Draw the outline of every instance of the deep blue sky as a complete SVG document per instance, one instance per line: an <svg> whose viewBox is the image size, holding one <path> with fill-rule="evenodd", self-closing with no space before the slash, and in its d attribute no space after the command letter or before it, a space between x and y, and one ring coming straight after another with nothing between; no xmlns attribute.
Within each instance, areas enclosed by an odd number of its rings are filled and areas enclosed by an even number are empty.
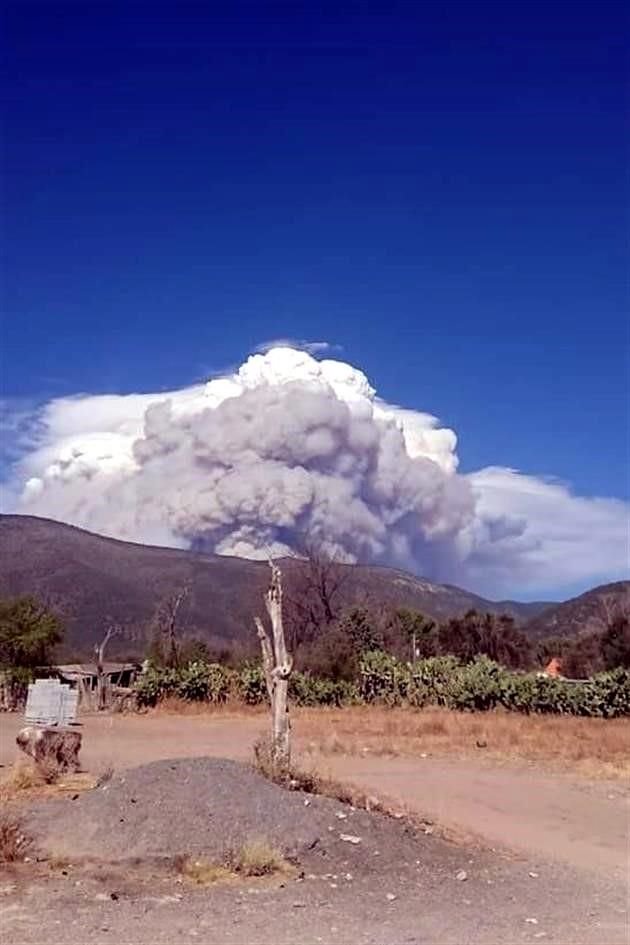
<svg viewBox="0 0 630 945"><path fill-rule="evenodd" d="M623 80L626 30L621 2L277 4L21 2L6 6L7 82L3 185L5 258L2 392L6 398L38 398L74 392L152 390L186 384L214 369L238 363L257 342L282 336L335 342L343 347L342 357L365 370L384 398L435 413L458 431L464 470L493 463L562 476L584 493L626 496L628 451L627 197Z"/></svg>

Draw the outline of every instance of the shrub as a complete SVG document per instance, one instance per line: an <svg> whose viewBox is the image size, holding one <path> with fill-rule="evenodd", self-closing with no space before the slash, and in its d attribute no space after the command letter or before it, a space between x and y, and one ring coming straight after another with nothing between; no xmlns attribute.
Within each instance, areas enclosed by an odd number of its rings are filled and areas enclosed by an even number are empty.
<svg viewBox="0 0 630 945"><path fill-rule="evenodd" d="M238 675L236 683L236 694L246 705L260 705L266 702L268 698L266 683L262 666L251 664L245 666Z"/></svg>
<svg viewBox="0 0 630 945"><path fill-rule="evenodd" d="M30 846L31 842L24 832L22 820L11 812L6 809L0 812L0 863L9 863L24 858Z"/></svg>
<svg viewBox="0 0 630 945"><path fill-rule="evenodd" d="M297 672L292 674L289 680L289 697L297 706L329 706L340 707L357 701L358 693L355 685L344 680L336 680L320 679L307 674Z"/></svg>
<svg viewBox="0 0 630 945"><path fill-rule="evenodd" d="M367 703L377 702L392 706L401 704L406 700L410 679L410 672L409 665L382 651L375 650L365 653L362 657L360 667L361 676L360 687L360 697Z"/></svg>
<svg viewBox="0 0 630 945"><path fill-rule="evenodd" d="M224 703L227 699L232 688L232 673L222 665L214 663L208 664L198 661L190 663L180 671L176 692L180 698L192 701L208 701L215 704Z"/></svg>
<svg viewBox="0 0 630 945"><path fill-rule="evenodd" d="M153 707L161 700L168 696L175 695L178 689L179 677L177 670L150 666L148 670L139 677L135 684L138 707Z"/></svg>
<svg viewBox="0 0 630 945"><path fill-rule="evenodd" d="M586 684L590 689L591 709L589 714L602 716L606 718L630 716L630 669L620 667L613 670L596 675L590 683Z"/></svg>
<svg viewBox="0 0 630 945"><path fill-rule="evenodd" d="M228 865L236 873L249 877L258 877L287 871L290 867L280 851L271 845L264 839L257 839L245 843L241 849L228 856Z"/></svg>
<svg viewBox="0 0 630 945"><path fill-rule="evenodd" d="M522 713L549 713L611 718L630 715L630 670L621 668L598 674L590 680L574 682L534 673L512 672L486 656L479 656L466 664L451 656L433 657L408 664L380 650L363 653L360 663L360 680L358 685L344 680L329 680L294 671L289 680L289 696L294 705L340 707L359 703L391 706L408 705L417 708L432 705L463 711L486 711L498 707ZM168 696L176 696L184 700L223 703L232 695L247 705L262 705L268 698L263 669L257 664L247 665L237 672L217 663L195 661L180 669L150 668L135 684L138 706L153 706Z"/></svg>
<svg viewBox="0 0 630 945"><path fill-rule="evenodd" d="M501 700L503 678L507 675L506 671L497 663L485 656L479 656L469 663L456 669L452 674L447 688L449 707L457 710L480 711L485 711L495 708Z"/></svg>

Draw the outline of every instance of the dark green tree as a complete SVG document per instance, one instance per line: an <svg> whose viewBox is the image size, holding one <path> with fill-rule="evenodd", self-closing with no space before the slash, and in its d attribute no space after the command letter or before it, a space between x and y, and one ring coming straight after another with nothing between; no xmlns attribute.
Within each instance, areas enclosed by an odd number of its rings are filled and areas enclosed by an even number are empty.
<svg viewBox="0 0 630 945"><path fill-rule="evenodd" d="M363 608L356 607L349 610L338 623L341 632L349 638L356 653L360 655L365 652L382 648L382 639L369 612Z"/></svg>
<svg viewBox="0 0 630 945"><path fill-rule="evenodd" d="M619 615L612 620L602 635L601 646L604 664L606 669L612 669L618 667L630 668L630 618L626 615Z"/></svg>
<svg viewBox="0 0 630 945"><path fill-rule="evenodd" d="M396 611L394 619L399 634L402 638L408 651L410 660L423 659L437 655L437 648L436 623L421 612L406 608L401 608Z"/></svg>
<svg viewBox="0 0 630 945"><path fill-rule="evenodd" d="M51 661L53 648L62 641L64 629L62 622L57 615L30 595L15 598L0 600L0 667L4 669L15 668L30 670L48 666Z"/></svg>

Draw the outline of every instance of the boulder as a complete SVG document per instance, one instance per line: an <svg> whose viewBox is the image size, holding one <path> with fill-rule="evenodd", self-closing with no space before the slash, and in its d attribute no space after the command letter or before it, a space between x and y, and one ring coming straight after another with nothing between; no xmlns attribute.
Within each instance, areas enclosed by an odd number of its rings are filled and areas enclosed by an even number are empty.
<svg viewBox="0 0 630 945"><path fill-rule="evenodd" d="M42 728L34 726L27 726L20 731L15 739L19 748L33 759L38 766L43 767L52 765L57 767L60 772L77 772L80 767L78 755L81 747L82 733L66 729L50 728Z"/></svg>

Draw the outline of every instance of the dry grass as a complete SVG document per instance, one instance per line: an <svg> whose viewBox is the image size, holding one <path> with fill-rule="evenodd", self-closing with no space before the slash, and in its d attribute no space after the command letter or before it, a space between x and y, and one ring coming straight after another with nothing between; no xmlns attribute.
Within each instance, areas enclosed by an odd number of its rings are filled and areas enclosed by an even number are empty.
<svg viewBox="0 0 630 945"><path fill-rule="evenodd" d="M42 773L31 763L19 761L8 768L0 781L0 800L5 803L22 794L37 788L41 788L45 783Z"/></svg>
<svg viewBox="0 0 630 945"><path fill-rule="evenodd" d="M254 877L266 876L277 873L287 872L291 868L280 852L263 838L258 838L247 843L234 855L229 858L229 863L233 871L241 876Z"/></svg>
<svg viewBox="0 0 630 945"><path fill-rule="evenodd" d="M36 796L61 796L78 793L93 788L96 783L94 777L86 773L70 774L61 775L58 769L51 771L46 770L41 767L30 762L19 760L9 767L0 780L0 804L5 805L11 802L29 799Z"/></svg>
<svg viewBox="0 0 630 945"><path fill-rule="evenodd" d="M233 875L232 871L226 866L214 864L201 859L193 859L189 857L177 857L175 865L178 873L184 878L196 885L204 886L211 885L231 879Z"/></svg>
<svg viewBox="0 0 630 945"><path fill-rule="evenodd" d="M256 838L245 844L239 850L231 851L227 856L224 863L218 864L201 859L185 856L177 857L175 863L177 871L180 875L196 885L206 886L235 879L237 877L260 877L289 872L291 867L280 851L263 838Z"/></svg>
<svg viewBox="0 0 630 945"><path fill-rule="evenodd" d="M267 714L269 710L267 705L250 706L237 699L229 699L223 703L214 703L186 700L176 696L168 696L160 701L156 706L145 710L145 714L152 716L168 715L185 716L191 717L213 715L221 718L242 717L253 717Z"/></svg>
<svg viewBox="0 0 630 945"><path fill-rule="evenodd" d="M362 789L351 783L344 782L322 775L313 767L306 769L292 765L287 769L278 769L273 763L271 751L271 742L269 738L259 738L254 745L254 769L264 777L288 789L328 797L355 808L381 812L391 816L403 816L399 805L382 797L378 798L368 794Z"/></svg>
<svg viewBox="0 0 630 945"><path fill-rule="evenodd" d="M528 716L498 711L474 714L431 708L422 711L373 707L353 707L341 709L302 709L295 712L295 729L302 748L326 754L335 753L384 756L418 756L423 754L488 757L494 760L547 763L559 770L568 770L585 776L627 779L630 775L630 719L609 720L556 716Z"/></svg>

